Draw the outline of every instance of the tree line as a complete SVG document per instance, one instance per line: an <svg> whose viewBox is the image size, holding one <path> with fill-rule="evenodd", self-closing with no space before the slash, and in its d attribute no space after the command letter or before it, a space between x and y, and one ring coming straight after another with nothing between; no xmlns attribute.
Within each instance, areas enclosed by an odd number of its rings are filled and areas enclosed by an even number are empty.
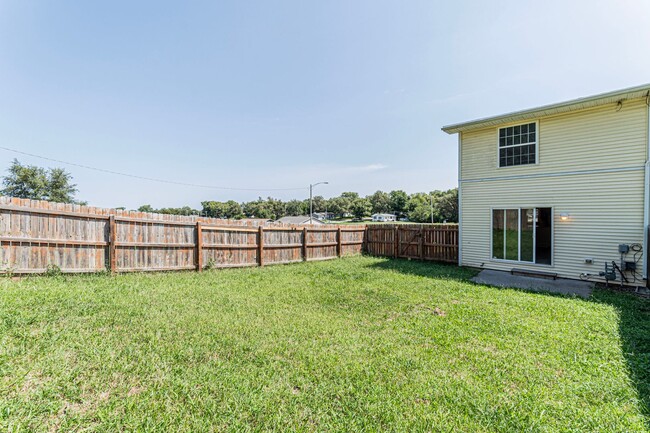
<svg viewBox="0 0 650 433"><path fill-rule="evenodd" d="M330 214L335 218L353 217L359 219L364 218L376 213L389 213L414 222L458 222L458 192L456 188L444 191L437 191L409 194L401 190L394 190L389 192L379 191L364 197L355 192L344 192L339 196L326 199L322 196L314 196L313 201L313 212ZM24 165L14 159L2 181L3 186L1 194L15 197L66 203L86 204L76 199L77 187L72 182L71 174L60 168L46 169L36 166ZM260 197L256 200L240 203L234 200L222 201L208 200L201 203L202 209L195 209L188 206L177 208L166 208L156 209L147 204L139 207L137 211L184 215L200 215L209 217L233 219L250 218L259 218L275 220L285 216L309 215L309 199L284 201L270 197L264 199Z"/></svg>
<svg viewBox="0 0 650 433"><path fill-rule="evenodd" d="M379 191L364 197L355 192L344 192L340 196L327 199L322 196L314 196L313 201L313 209L315 213L329 213L335 218L351 217L361 219L376 213L388 213L409 221L426 223L432 221L437 223L458 221L458 197L457 188L447 190L409 194L401 190L394 190L389 192ZM309 215L309 199L284 201L270 197L264 199L260 197L256 200L242 203L233 200L225 201L203 201L201 210L189 207L156 209L149 205L138 207L138 211L186 215L200 215L209 217L230 219L259 218L275 220L285 216Z"/></svg>

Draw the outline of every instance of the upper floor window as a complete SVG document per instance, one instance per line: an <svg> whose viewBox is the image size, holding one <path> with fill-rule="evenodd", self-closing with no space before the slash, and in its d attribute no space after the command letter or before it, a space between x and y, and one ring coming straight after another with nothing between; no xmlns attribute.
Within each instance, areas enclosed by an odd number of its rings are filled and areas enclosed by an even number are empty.
<svg viewBox="0 0 650 433"><path fill-rule="evenodd" d="M499 128L499 167L504 167L531 164L536 164L536 147L537 143L536 122L514 126Z"/></svg>

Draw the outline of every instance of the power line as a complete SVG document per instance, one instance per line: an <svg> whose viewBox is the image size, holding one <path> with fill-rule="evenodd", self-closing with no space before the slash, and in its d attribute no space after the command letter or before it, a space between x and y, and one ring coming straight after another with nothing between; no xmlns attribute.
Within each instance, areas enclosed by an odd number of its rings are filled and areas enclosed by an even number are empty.
<svg viewBox="0 0 650 433"><path fill-rule="evenodd" d="M34 154L1 146L0 149L11 152L50 161L105 173L149 181L176 185L214 189L240 191L287 191L306 190L308 187L296 188L242 188L217 186L197 184L160 179L136 175L109 170L61 160Z"/></svg>

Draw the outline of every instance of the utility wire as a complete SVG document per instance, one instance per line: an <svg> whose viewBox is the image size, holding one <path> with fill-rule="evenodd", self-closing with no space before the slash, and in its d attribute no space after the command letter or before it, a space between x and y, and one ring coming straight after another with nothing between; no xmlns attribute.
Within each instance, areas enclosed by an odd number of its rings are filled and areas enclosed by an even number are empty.
<svg viewBox="0 0 650 433"><path fill-rule="evenodd" d="M50 161L69 165L91 170L117 175L149 181L176 185L214 189L240 191L289 191L304 190L308 189L307 187L297 188L242 188L217 186L197 184L160 179L136 175L98 168L76 163L69 162L47 157L26 152L1 146L0 149L11 152Z"/></svg>

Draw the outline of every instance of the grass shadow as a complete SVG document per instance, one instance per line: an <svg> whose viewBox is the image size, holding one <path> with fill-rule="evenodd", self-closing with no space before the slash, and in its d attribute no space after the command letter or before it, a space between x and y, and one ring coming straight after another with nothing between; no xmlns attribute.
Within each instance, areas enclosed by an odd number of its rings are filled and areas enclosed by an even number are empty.
<svg viewBox="0 0 650 433"><path fill-rule="evenodd" d="M620 292L608 289L596 288L591 297L585 302L596 302L610 305L617 310L619 317L619 332L622 349L628 368L629 376L637 391L640 409L646 419L647 428L650 429L650 299L644 298L628 293ZM452 279L475 284L470 280L479 272L472 269L459 267L455 265L424 261L388 258L368 266L372 268L435 279ZM542 291L533 291L521 289L516 289L543 296L549 296L568 297L565 295Z"/></svg>
<svg viewBox="0 0 650 433"><path fill-rule="evenodd" d="M646 426L650 430L650 299L642 298L632 294L603 289L596 289L592 297L592 301L607 304L615 308L619 315L619 332L622 346L622 350L626 360L631 380L636 388L638 394L640 407L642 412L646 418Z"/></svg>
<svg viewBox="0 0 650 433"><path fill-rule="evenodd" d="M426 261L402 259L385 258L385 260L368 265L371 268L388 271L435 279L449 279L468 282L477 274L477 271L467 268L459 267L456 265L430 261Z"/></svg>

